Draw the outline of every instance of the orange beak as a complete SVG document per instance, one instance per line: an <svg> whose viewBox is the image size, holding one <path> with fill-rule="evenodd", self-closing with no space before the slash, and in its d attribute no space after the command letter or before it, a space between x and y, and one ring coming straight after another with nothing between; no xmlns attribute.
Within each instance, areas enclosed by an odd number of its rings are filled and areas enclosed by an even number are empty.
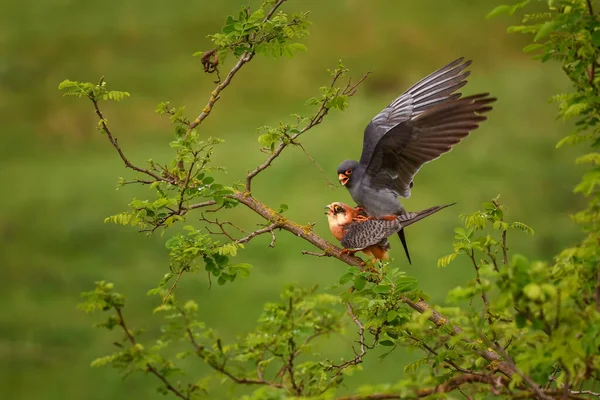
<svg viewBox="0 0 600 400"><path fill-rule="evenodd" d="M348 183L349 179L345 174L341 173L338 175L338 179L341 184L345 186Z"/></svg>

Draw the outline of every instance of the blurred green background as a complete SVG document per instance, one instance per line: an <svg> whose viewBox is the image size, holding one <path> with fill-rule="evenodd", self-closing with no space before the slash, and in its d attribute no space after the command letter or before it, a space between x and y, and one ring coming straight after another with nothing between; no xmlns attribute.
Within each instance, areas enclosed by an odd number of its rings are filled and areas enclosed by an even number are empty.
<svg viewBox="0 0 600 400"><path fill-rule="evenodd" d="M236 0L205 1L107 0L101 2L62 0L8 2L0 15L0 116L2 137L0 175L3 185L0 212L0 264L3 270L0 285L0 390L6 399L96 399L159 398L154 378L136 374L123 381L112 368L93 369L88 366L93 357L107 353L116 335L92 328L98 318L76 310L80 292L91 289L95 280L111 280L129 299L125 310L133 327L145 326L154 335L161 321L149 311L158 301L145 295L169 269L164 237L147 238L134 229L104 224L104 217L124 210L133 196L147 196L147 189L127 187L115 192L118 176L130 176L106 139L95 129L96 117L87 101L61 97L56 85L65 78L95 82L103 74L112 89L130 91L133 97L122 103L104 105L104 112L128 157L138 164L148 158L167 160L173 129L153 112L159 102L169 100L175 105L186 105L190 116L197 114L205 104L216 76L204 74L193 52L210 48L206 35L219 30L227 14L234 14L248 1ZM460 225L459 214L472 212L497 194L508 208L508 218L530 224L537 233L532 237L517 233L508 238L511 249L533 258L547 259L580 236L569 217L582 203L571 192L582 170L573 165L574 149L555 150L555 142L571 128L555 120L555 109L546 99L568 87L557 65L542 65L520 52L528 38L506 34L507 19L484 20L494 1L385 0L366 2L358 0L290 1L285 10L310 10L314 24L305 42L310 50L292 60L257 58L240 72L201 128L203 134L221 137L228 141L217 150L216 163L229 168L224 182L236 181L263 159L255 128L288 120L291 113L311 114L303 102L330 80L326 71L342 59L355 76L374 70L345 113L334 113L304 138L305 147L335 183L335 170L340 160L359 157L364 125L380 110L417 79L462 55L474 59L471 79L464 93L489 91L499 98L489 121L452 152L422 169L417 177L412 198L403 203L411 210L454 201L459 204L407 230L414 265L407 265L397 238L392 238L393 254L410 275L417 276L434 303L443 304L446 290L474 277L468 265L459 261L444 270L436 268L437 258L450 252L454 226ZM311 247L282 231L274 249L265 250L269 237L255 238L239 258L256 266L249 278L209 290L205 275L184 277L178 294L193 296L201 306L200 316L227 338L249 331L266 301L275 301L286 283L328 286L347 269L336 260L301 256L300 251ZM315 231L330 239L322 206L333 201L351 202L345 189L329 190L321 173L298 148L291 149L254 182L254 195L275 207L286 202L289 217L301 223L316 222ZM378 350L367 356L364 372L355 375L348 387L397 379L410 355L399 352L379 362ZM350 356L351 335L328 342L333 356ZM241 209L236 213L237 223L251 229L260 220ZM195 374L205 371L199 360L187 364Z"/></svg>

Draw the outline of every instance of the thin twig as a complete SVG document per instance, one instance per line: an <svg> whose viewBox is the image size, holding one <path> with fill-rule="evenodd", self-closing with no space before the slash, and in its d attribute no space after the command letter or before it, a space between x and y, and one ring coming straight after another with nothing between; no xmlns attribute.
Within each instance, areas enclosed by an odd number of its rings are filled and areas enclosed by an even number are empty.
<svg viewBox="0 0 600 400"><path fill-rule="evenodd" d="M279 227L281 225L280 224L276 222L271 224L265 228L259 229L240 239L236 239L236 243L241 244L247 243L248 242L255 237L266 233L271 233L272 237L272 240L268 247L274 247L275 243L275 238L273 230Z"/></svg>
<svg viewBox="0 0 600 400"><path fill-rule="evenodd" d="M255 54L254 50L244 52L240 57L237 62L228 73L224 80L220 82L212 92L206 105L196 119L190 123L185 136L188 137L192 130L201 124L203 120L209 116L215 103L219 100L221 92L230 84L233 78L244 65L251 61ZM279 0L272 7L263 20L264 23L273 16L276 11L286 0Z"/></svg>
<svg viewBox="0 0 600 400"><path fill-rule="evenodd" d="M476 280L478 284L481 289L481 294L482 300L484 304L484 310L488 320L489 325L493 325L493 320L491 314L489 310L489 305L486 293L481 281L479 270L479 266L475 259L475 252L474 250L469 253L468 254L471 260L475 270L476 274Z"/></svg>
<svg viewBox="0 0 600 400"><path fill-rule="evenodd" d="M168 390L181 399L187 400L190 398L182 393L169 382L164 375L163 375L157 370L149 363L146 364L147 371L151 373L161 380ZM127 327L120 307L114 306L115 310L119 319L119 324L125 333L128 340L133 347L137 344L136 340L132 333Z"/></svg>
<svg viewBox="0 0 600 400"><path fill-rule="evenodd" d="M107 125L102 112L99 107L98 100L91 96L89 97L93 104L97 115L99 117L102 128L109 140L113 146L117 151L125 166L136 171L147 175L153 178L157 181L162 181L170 183L175 184L174 179L159 176L147 169L141 168L134 165L127 159L119 145L117 139L113 135Z"/></svg>
<svg viewBox="0 0 600 400"><path fill-rule="evenodd" d="M196 163L197 159L196 159L198 152L194 152L193 155L194 159L193 160L190 164L189 168L182 186L181 187L180 197L178 205L178 209L181 210L183 209L183 205L185 198L185 193L188 188L188 187L194 167Z"/></svg>
<svg viewBox="0 0 600 400"><path fill-rule="evenodd" d="M241 378L237 377L230 372L226 370L224 364L219 364L211 358L206 358L204 347L197 342L190 326L190 321L188 316L184 309L178 308L178 310L183 316L185 324L185 331L189 341L195 349L198 356L205 361L210 367L226 376L237 384L260 385L266 385L278 388L283 388L283 386L278 384L260 379ZM218 347L221 349L220 342L217 342Z"/></svg>
<svg viewBox="0 0 600 400"><path fill-rule="evenodd" d="M191 210L199 208L201 208L214 205L218 203L217 202L213 200L208 200L210 201L207 201L191 205L186 208L184 206L184 210Z"/></svg>
<svg viewBox="0 0 600 400"><path fill-rule="evenodd" d="M270 166L273 161L281 154L284 149L295 142L298 137L299 137L307 131L320 124L329 111L329 107L327 105L329 99L323 99L319 108L311 118L305 127L285 141L282 141L269 157L260 165L246 175L246 186L245 190L247 193L251 193L251 187L252 179L261 172ZM370 72L368 72L353 86L348 85L341 94L351 96L355 94L357 86L364 81ZM329 87L333 88L341 76L342 72L340 71L332 77L332 81Z"/></svg>
<svg viewBox="0 0 600 400"><path fill-rule="evenodd" d="M597 267L598 268L597 277L597 283L595 289L595 298L596 308L599 313L600 311L600 262Z"/></svg>
<svg viewBox="0 0 600 400"><path fill-rule="evenodd" d="M591 391L589 390L580 390L576 391L570 391L570 394L575 395L589 395L594 396L600 398L600 393Z"/></svg>
<svg viewBox="0 0 600 400"><path fill-rule="evenodd" d="M163 304L167 301L175 287L176 287L183 273L186 269L187 268L182 268L179 273L175 281L168 291L163 300Z"/></svg>
<svg viewBox="0 0 600 400"><path fill-rule="evenodd" d="M506 244L507 242L507 232L505 229L502 233L502 242L503 262L506 267L508 265L507 248Z"/></svg>
<svg viewBox="0 0 600 400"><path fill-rule="evenodd" d="M587 2L588 9L591 16L595 15L594 14L592 6L591 0L586 0Z"/></svg>
<svg viewBox="0 0 600 400"><path fill-rule="evenodd" d="M502 388L507 386L508 382L500 376L494 377L484 375L464 374L449 379L448 381L431 388L426 388L416 389L414 392L414 396L419 397L425 397L433 395L437 393L448 393L458 389L462 384L483 383L487 384L494 388ZM339 397L337 400L368 400L403 399L408 397L405 395L390 393L375 393L377 394L365 395L356 395Z"/></svg>
<svg viewBox="0 0 600 400"><path fill-rule="evenodd" d="M528 376L523 373L516 365L515 363L505 350L500 346L494 344L485 337L485 335L480 335L481 338L490 345L494 345L497 351L512 368L516 374L520 376L527 385L534 391L538 398L545 400L552 400L552 397L544 393L544 392L536 382Z"/></svg>
<svg viewBox="0 0 600 400"><path fill-rule="evenodd" d="M328 371L336 369L337 370L335 376L340 375L344 369L352 365L357 365L363 362L363 358L366 354L368 348L373 348L377 344L379 336L377 332L372 346L366 346L364 334L365 329L362 323L355 314L351 304L349 302L345 302L348 312L348 314L359 329L358 331L360 348L360 352L355 352L355 357L338 365L332 365L327 368Z"/></svg>
<svg viewBox="0 0 600 400"><path fill-rule="evenodd" d="M222 232L212 232L207 226L206 229L209 233L214 235L219 234L225 235L227 237L232 241L236 241L236 239L228 233L224 226L225 225L231 226L243 234L244 230L236 225L229 221L220 222L217 218L214 221L210 220L203 215L205 214L201 214L199 220L213 225L217 225Z"/></svg>
<svg viewBox="0 0 600 400"><path fill-rule="evenodd" d="M301 254L305 255L309 255L317 257L330 257L333 255L326 253L320 253L308 251L303 250L302 252L301 250Z"/></svg>
<svg viewBox="0 0 600 400"><path fill-rule="evenodd" d="M323 169L313 157L307 152L305 148L300 142L296 142L295 145L301 148L304 153L311 162L318 168L330 189L333 190L336 186L328 179L327 175Z"/></svg>
<svg viewBox="0 0 600 400"><path fill-rule="evenodd" d="M220 94L231 82L231 81L238 71L247 63L251 61L254 56L254 52L244 52L222 82L218 84L214 90L212 91L207 104L195 120L191 122L186 132L186 138L191 132L191 131L201 124L203 120L209 116L215 103L220 99Z"/></svg>

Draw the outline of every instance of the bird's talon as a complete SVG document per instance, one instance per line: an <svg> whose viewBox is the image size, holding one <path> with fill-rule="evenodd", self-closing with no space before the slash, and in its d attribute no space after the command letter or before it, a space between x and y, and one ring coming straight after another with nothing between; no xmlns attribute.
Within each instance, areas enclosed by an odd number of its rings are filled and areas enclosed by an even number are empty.
<svg viewBox="0 0 600 400"><path fill-rule="evenodd" d="M343 255L347 255L354 256L357 250L353 250L346 248L345 248L341 250L340 254Z"/></svg>

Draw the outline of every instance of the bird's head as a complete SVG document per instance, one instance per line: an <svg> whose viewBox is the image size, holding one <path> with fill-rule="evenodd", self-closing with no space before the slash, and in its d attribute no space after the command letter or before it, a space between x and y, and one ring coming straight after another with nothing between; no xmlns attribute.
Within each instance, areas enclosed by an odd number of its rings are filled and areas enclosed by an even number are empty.
<svg viewBox="0 0 600 400"><path fill-rule="evenodd" d="M339 165L337 170L339 182L343 185L349 187L357 180L356 176L362 172L362 166L357 161L351 160L345 160Z"/></svg>
<svg viewBox="0 0 600 400"><path fill-rule="evenodd" d="M333 224L341 226L351 223L353 219L357 214L356 210L348 205L340 202L335 202L330 204L325 207L328 218L329 224L331 225Z"/></svg>

